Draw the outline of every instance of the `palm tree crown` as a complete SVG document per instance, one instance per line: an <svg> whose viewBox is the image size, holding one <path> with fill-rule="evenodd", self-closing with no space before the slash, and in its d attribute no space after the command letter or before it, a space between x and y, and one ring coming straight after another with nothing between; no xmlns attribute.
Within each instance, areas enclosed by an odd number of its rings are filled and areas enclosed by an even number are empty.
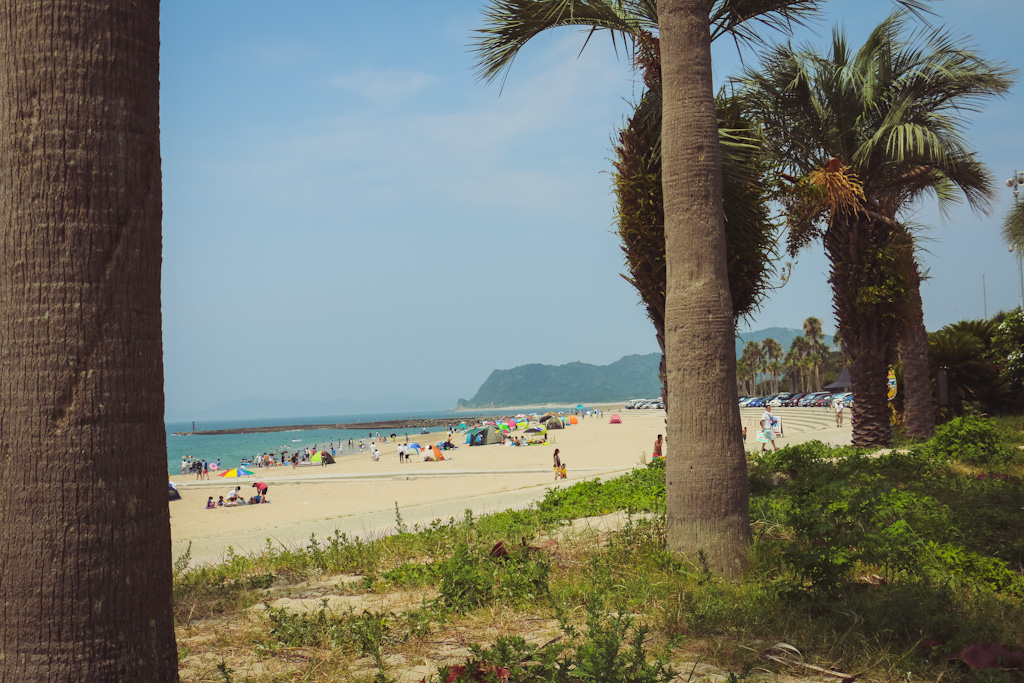
<svg viewBox="0 0 1024 683"><path fill-rule="evenodd" d="M923 193L934 193L942 203L964 196L971 205L984 210L992 196L991 177L981 163L976 160L964 136L965 117L993 95L1002 95L1010 88L1012 70L1001 64L987 61L943 28L907 31L907 12L896 12L875 28L861 48L854 53L841 31L834 30L831 49L826 55L781 45L765 56L760 69L747 68L744 79L749 104L763 123L768 144L783 168L805 176L835 158L854 172L862 184L865 208L892 219Z"/></svg>

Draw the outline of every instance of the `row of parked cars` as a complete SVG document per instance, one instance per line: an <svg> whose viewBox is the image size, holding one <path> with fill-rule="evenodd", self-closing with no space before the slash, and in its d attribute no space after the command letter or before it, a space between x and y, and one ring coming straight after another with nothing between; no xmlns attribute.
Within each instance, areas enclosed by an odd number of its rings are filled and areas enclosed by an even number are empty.
<svg viewBox="0 0 1024 683"><path fill-rule="evenodd" d="M624 406L625 409L664 409L664 404L661 398L656 399L633 399L626 402Z"/></svg>
<svg viewBox="0 0 1024 683"><path fill-rule="evenodd" d="M763 397L740 397L739 407L763 407L769 405L773 407L816 406L830 406L837 400L845 406L850 408L853 404L853 394L849 392L842 392L836 393L828 392L792 393L785 392Z"/></svg>

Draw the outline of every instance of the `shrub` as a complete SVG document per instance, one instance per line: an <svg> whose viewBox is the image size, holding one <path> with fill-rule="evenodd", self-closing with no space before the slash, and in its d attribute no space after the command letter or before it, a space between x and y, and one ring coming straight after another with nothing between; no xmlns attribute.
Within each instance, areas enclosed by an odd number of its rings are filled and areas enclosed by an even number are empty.
<svg viewBox="0 0 1024 683"><path fill-rule="evenodd" d="M935 437L920 447L925 453L946 460L955 460L974 465L990 465L1007 463L1022 459L1022 452L1007 442L991 420L972 416L956 418L937 428Z"/></svg>

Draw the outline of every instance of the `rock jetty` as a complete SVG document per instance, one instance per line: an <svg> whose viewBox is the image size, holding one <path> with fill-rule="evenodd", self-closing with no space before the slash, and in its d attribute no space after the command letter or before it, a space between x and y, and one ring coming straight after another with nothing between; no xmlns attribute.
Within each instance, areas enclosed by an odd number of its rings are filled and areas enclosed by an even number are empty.
<svg viewBox="0 0 1024 683"><path fill-rule="evenodd" d="M179 432L173 433L178 436L189 435L221 435L278 432L305 430L312 430L335 429L377 431L399 429L408 430L456 425L463 421L470 425L476 423L485 418L479 417L460 417L398 420L370 422L297 425L274 425L255 427ZM493 415L486 419L494 420Z"/></svg>

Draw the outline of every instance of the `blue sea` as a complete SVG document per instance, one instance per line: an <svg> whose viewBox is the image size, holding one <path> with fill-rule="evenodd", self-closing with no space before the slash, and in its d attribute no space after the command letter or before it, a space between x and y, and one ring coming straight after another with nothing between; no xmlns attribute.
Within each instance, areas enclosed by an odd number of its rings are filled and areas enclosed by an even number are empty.
<svg viewBox="0 0 1024 683"><path fill-rule="evenodd" d="M290 453L309 447L328 447L333 440L339 458L359 455L358 444L361 438L369 448L370 429L323 429L223 435L198 435L178 436L174 433L193 431L193 422L166 422L167 439L168 473L180 477L180 461L187 455L210 462L220 461L222 470L239 466L243 458L251 458L264 453L276 453L278 462L283 451ZM389 420L446 419L456 427L465 416L499 416L515 414L520 411L505 409L501 410L482 410L464 414L445 411L433 412L320 416L319 417L210 421L195 421L195 431L282 425L376 422ZM379 430L384 437L394 433L401 437L408 434L410 442L435 443L442 440L446 426L427 428L431 432L443 433L427 439L420 429L393 429ZM347 445L348 439L354 439L355 449Z"/></svg>

